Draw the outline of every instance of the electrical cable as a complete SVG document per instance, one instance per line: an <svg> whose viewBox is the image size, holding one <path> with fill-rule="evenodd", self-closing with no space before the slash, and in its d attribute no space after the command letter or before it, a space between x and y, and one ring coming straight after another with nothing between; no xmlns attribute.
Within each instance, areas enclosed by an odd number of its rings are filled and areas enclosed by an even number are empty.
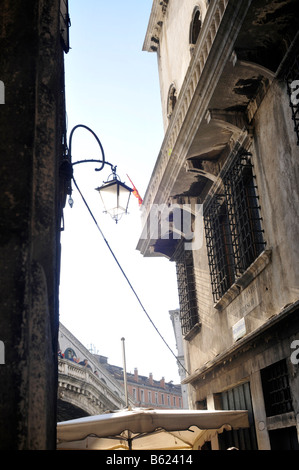
<svg viewBox="0 0 299 470"><path fill-rule="evenodd" d="M161 334L149 315L142 303L139 297L130 281L119 262L111 247L104 234L99 226L97 221L91 210L79 187L73 175L73 180L74 184L80 195L94 222L102 237L119 268L125 278L136 298L139 304L146 315L148 319L160 337L171 353L175 358L177 362L189 376L189 373L184 366L179 360L168 344L165 339Z"/></svg>

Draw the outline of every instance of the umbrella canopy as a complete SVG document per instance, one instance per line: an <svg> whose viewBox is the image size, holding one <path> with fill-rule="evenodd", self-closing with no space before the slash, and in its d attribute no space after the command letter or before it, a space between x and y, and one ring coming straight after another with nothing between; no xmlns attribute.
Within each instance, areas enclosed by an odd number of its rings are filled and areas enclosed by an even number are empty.
<svg viewBox="0 0 299 470"><path fill-rule="evenodd" d="M217 411L177 410L138 409L130 409L62 422L57 424L57 449L115 450L119 449L130 450L157 450L192 449L196 446L201 445L215 434L224 430L243 428L249 427L247 411Z"/></svg>

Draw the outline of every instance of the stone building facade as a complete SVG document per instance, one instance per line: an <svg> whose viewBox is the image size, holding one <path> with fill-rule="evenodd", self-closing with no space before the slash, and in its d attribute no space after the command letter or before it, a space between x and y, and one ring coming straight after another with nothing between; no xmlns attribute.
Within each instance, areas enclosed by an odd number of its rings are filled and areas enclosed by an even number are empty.
<svg viewBox="0 0 299 470"><path fill-rule="evenodd" d="M180 384L175 384L172 382L166 382L164 376L159 380L155 380L151 372L148 377L138 373L138 369L134 368L134 373L127 373L127 385L128 395L134 406L145 408L164 409L184 409L184 404L182 396L182 389ZM108 363L107 359L103 356L98 356L99 361L107 370L114 377L124 386L124 373L123 368Z"/></svg>
<svg viewBox="0 0 299 470"><path fill-rule="evenodd" d="M206 445L214 450L234 445L241 449L298 449L299 387L298 358L299 334L298 305L299 297L298 192L299 170L298 124L299 51L298 44L299 17L298 1L245 0L185 0L154 0L143 49L157 54L165 135L143 202L143 230L137 248L144 256L164 256L176 264L180 305L180 319L184 342L187 376L182 382L189 386L190 409L245 409L249 411L250 429L236 432L225 432Z"/></svg>
<svg viewBox="0 0 299 470"><path fill-rule="evenodd" d="M0 125L1 134L0 145L1 162L0 167L1 192L0 197L1 216L0 221L0 300L1 304L0 327L0 338L3 351L0 368L0 448L4 450L56 449L57 359L58 321L58 297L60 262L60 237L61 219L64 202L64 189L60 184L59 168L63 157L65 142L64 53L69 51L68 36L69 19L66 0L29 0L25 2L20 0L8 1L4 0L1 4L0 17L0 78L1 82Z"/></svg>

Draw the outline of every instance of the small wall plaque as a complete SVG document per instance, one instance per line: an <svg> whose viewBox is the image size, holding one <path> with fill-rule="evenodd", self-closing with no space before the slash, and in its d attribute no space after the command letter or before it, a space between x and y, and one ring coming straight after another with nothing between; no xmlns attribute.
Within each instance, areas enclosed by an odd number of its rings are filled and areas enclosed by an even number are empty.
<svg viewBox="0 0 299 470"><path fill-rule="evenodd" d="M242 319L237 322L237 323L233 325L232 329L234 341L236 341L241 338L246 334L246 329L245 320L243 317Z"/></svg>

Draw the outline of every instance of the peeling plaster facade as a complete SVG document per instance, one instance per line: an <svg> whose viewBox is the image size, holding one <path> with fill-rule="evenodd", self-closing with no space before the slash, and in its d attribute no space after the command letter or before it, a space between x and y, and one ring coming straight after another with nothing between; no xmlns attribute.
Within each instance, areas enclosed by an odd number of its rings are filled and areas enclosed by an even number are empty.
<svg viewBox="0 0 299 470"><path fill-rule="evenodd" d="M206 444L213 449L226 448L229 444L246 449L285 449L298 448L299 376L293 341L299 340L298 302L299 298L298 199L299 162L298 121L294 120L288 77L298 81L298 1L247 0L184 1L172 0L161 2L154 0L143 49L157 54L165 135L143 202L143 232L137 247L143 256L163 256L176 263L186 364L189 374L182 382L189 385L190 408L245 408L249 410L251 430L235 435L228 433ZM199 249L184 251L184 231L170 222L168 232L154 238L148 229L152 207L179 204L183 212L185 205L201 204L203 208L203 243ZM271 402L270 377L271 373L278 384L278 376L284 377L287 386L274 391L283 397L278 408ZM189 41L196 10L201 20L195 45ZM173 235L177 229L182 231L179 239ZM249 244L254 251L249 255Z"/></svg>

